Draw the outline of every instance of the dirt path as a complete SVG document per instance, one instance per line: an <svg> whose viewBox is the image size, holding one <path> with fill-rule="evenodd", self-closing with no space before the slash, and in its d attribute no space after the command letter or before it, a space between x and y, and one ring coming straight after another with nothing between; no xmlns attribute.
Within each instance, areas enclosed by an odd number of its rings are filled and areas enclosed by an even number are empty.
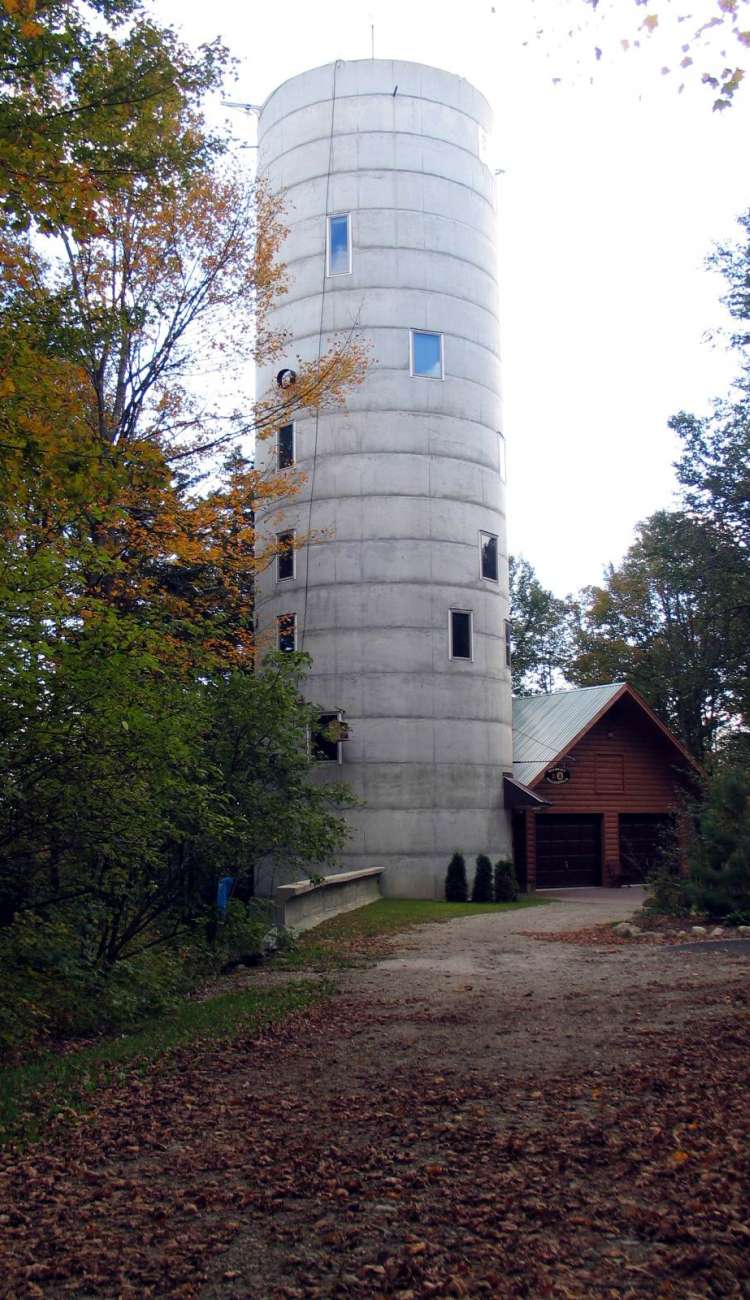
<svg viewBox="0 0 750 1300"><path fill-rule="evenodd" d="M748 1195L750 1132L745 1088L750 1069L746 979L750 958L718 950L712 955L637 944L599 949L533 938L626 917L640 901L635 890L571 894L548 907L424 927L402 936L390 958L372 969L345 973L339 996L263 1040L180 1054L177 1063L107 1095L88 1121L6 1173L17 1207L4 1218L4 1298L15 1300L53 1297L203 1300L312 1300L490 1296L500 1300L748 1297Z"/></svg>

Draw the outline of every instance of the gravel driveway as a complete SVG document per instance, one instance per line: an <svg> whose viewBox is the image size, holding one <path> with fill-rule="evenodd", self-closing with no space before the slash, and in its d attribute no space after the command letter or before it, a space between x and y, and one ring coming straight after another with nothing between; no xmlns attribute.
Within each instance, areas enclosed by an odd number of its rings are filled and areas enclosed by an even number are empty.
<svg viewBox="0 0 750 1300"><path fill-rule="evenodd" d="M369 970L347 972L342 981L346 995L377 1001L381 1011L378 1025L361 1040L348 1043L353 1069L388 1071L394 1058L404 1066L433 1063L436 1068L463 1067L494 1073L563 1071L569 1068L608 1068L631 1057L651 1035L680 1026L700 1008L701 1016L721 1016L723 1003L716 996L717 987L746 979L750 957L745 951L675 949L635 941L614 948L542 941L531 936L584 929L632 917L643 901L642 888L572 890L548 895L549 906L501 914L489 914L418 928L398 937L393 955Z"/></svg>

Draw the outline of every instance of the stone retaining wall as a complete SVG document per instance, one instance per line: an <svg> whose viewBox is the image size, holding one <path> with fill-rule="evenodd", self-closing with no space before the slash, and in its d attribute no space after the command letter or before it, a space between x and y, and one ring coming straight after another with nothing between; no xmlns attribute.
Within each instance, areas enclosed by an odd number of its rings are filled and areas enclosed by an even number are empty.
<svg viewBox="0 0 750 1300"><path fill-rule="evenodd" d="M275 912L274 921L277 926L291 928L299 931L309 929L338 914L359 908L381 897L380 879L383 873L382 866L325 876L321 882L300 881L277 887L274 894Z"/></svg>

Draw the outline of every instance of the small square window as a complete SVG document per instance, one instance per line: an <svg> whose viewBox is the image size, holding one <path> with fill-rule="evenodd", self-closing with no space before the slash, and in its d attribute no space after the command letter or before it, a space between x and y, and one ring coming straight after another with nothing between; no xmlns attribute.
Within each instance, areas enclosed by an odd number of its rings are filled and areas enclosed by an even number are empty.
<svg viewBox="0 0 750 1300"><path fill-rule="evenodd" d="M279 651L284 652L294 652L296 648L296 614L292 612L277 616L277 646Z"/></svg>
<svg viewBox="0 0 750 1300"><path fill-rule="evenodd" d="M504 622L505 659L506 666L511 668L511 661L512 657L511 644L512 626L510 620L506 619Z"/></svg>
<svg viewBox="0 0 750 1300"><path fill-rule="evenodd" d="M280 428L277 432L277 463L280 470L291 467L295 464L295 427L293 422Z"/></svg>
<svg viewBox="0 0 750 1300"><path fill-rule="evenodd" d="M498 446L499 468L499 475L502 482L507 482L507 466L506 443L504 433L498 432Z"/></svg>
<svg viewBox="0 0 750 1300"><path fill-rule="evenodd" d="M411 372L413 376L428 377L438 379L443 379L443 334L415 330L411 330Z"/></svg>
<svg viewBox="0 0 750 1300"><path fill-rule="evenodd" d="M311 753L314 760L341 763L341 757L342 715L340 711L334 711L320 714L317 725L313 727L311 737Z"/></svg>
<svg viewBox="0 0 750 1300"><path fill-rule="evenodd" d="M482 578L497 582L498 578L498 539L496 535L480 532L481 574Z"/></svg>
<svg viewBox="0 0 750 1300"><path fill-rule="evenodd" d="M277 539L278 550L277 555L277 581L295 578L295 557L294 542L295 534L292 529L278 534Z"/></svg>
<svg viewBox="0 0 750 1300"><path fill-rule="evenodd" d="M342 214L329 217L327 231L327 274L331 276L339 274L347 274L351 272L351 253L350 220L349 214Z"/></svg>
<svg viewBox="0 0 750 1300"><path fill-rule="evenodd" d="M454 659L466 659L471 660L473 656L472 645L472 615L470 611L458 610L450 610L450 657Z"/></svg>

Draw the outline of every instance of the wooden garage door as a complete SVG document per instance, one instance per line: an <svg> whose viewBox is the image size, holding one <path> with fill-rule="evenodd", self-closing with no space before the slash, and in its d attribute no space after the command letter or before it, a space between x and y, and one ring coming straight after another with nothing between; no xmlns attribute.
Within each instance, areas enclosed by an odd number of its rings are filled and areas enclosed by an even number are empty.
<svg viewBox="0 0 750 1300"><path fill-rule="evenodd" d="M675 832L674 818L667 814L619 814L620 861L623 880L630 883L642 882L649 872L661 862L665 853L674 842Z"/></svg>
<svg viewBox="0 0 750 1300"><path fill-rule="evenodd" d="M593 886L601 884L601 819L599 815L557 815L543 814L536 818L536 856L537 860L536 881L538 888L551 888Z"/></svg>

